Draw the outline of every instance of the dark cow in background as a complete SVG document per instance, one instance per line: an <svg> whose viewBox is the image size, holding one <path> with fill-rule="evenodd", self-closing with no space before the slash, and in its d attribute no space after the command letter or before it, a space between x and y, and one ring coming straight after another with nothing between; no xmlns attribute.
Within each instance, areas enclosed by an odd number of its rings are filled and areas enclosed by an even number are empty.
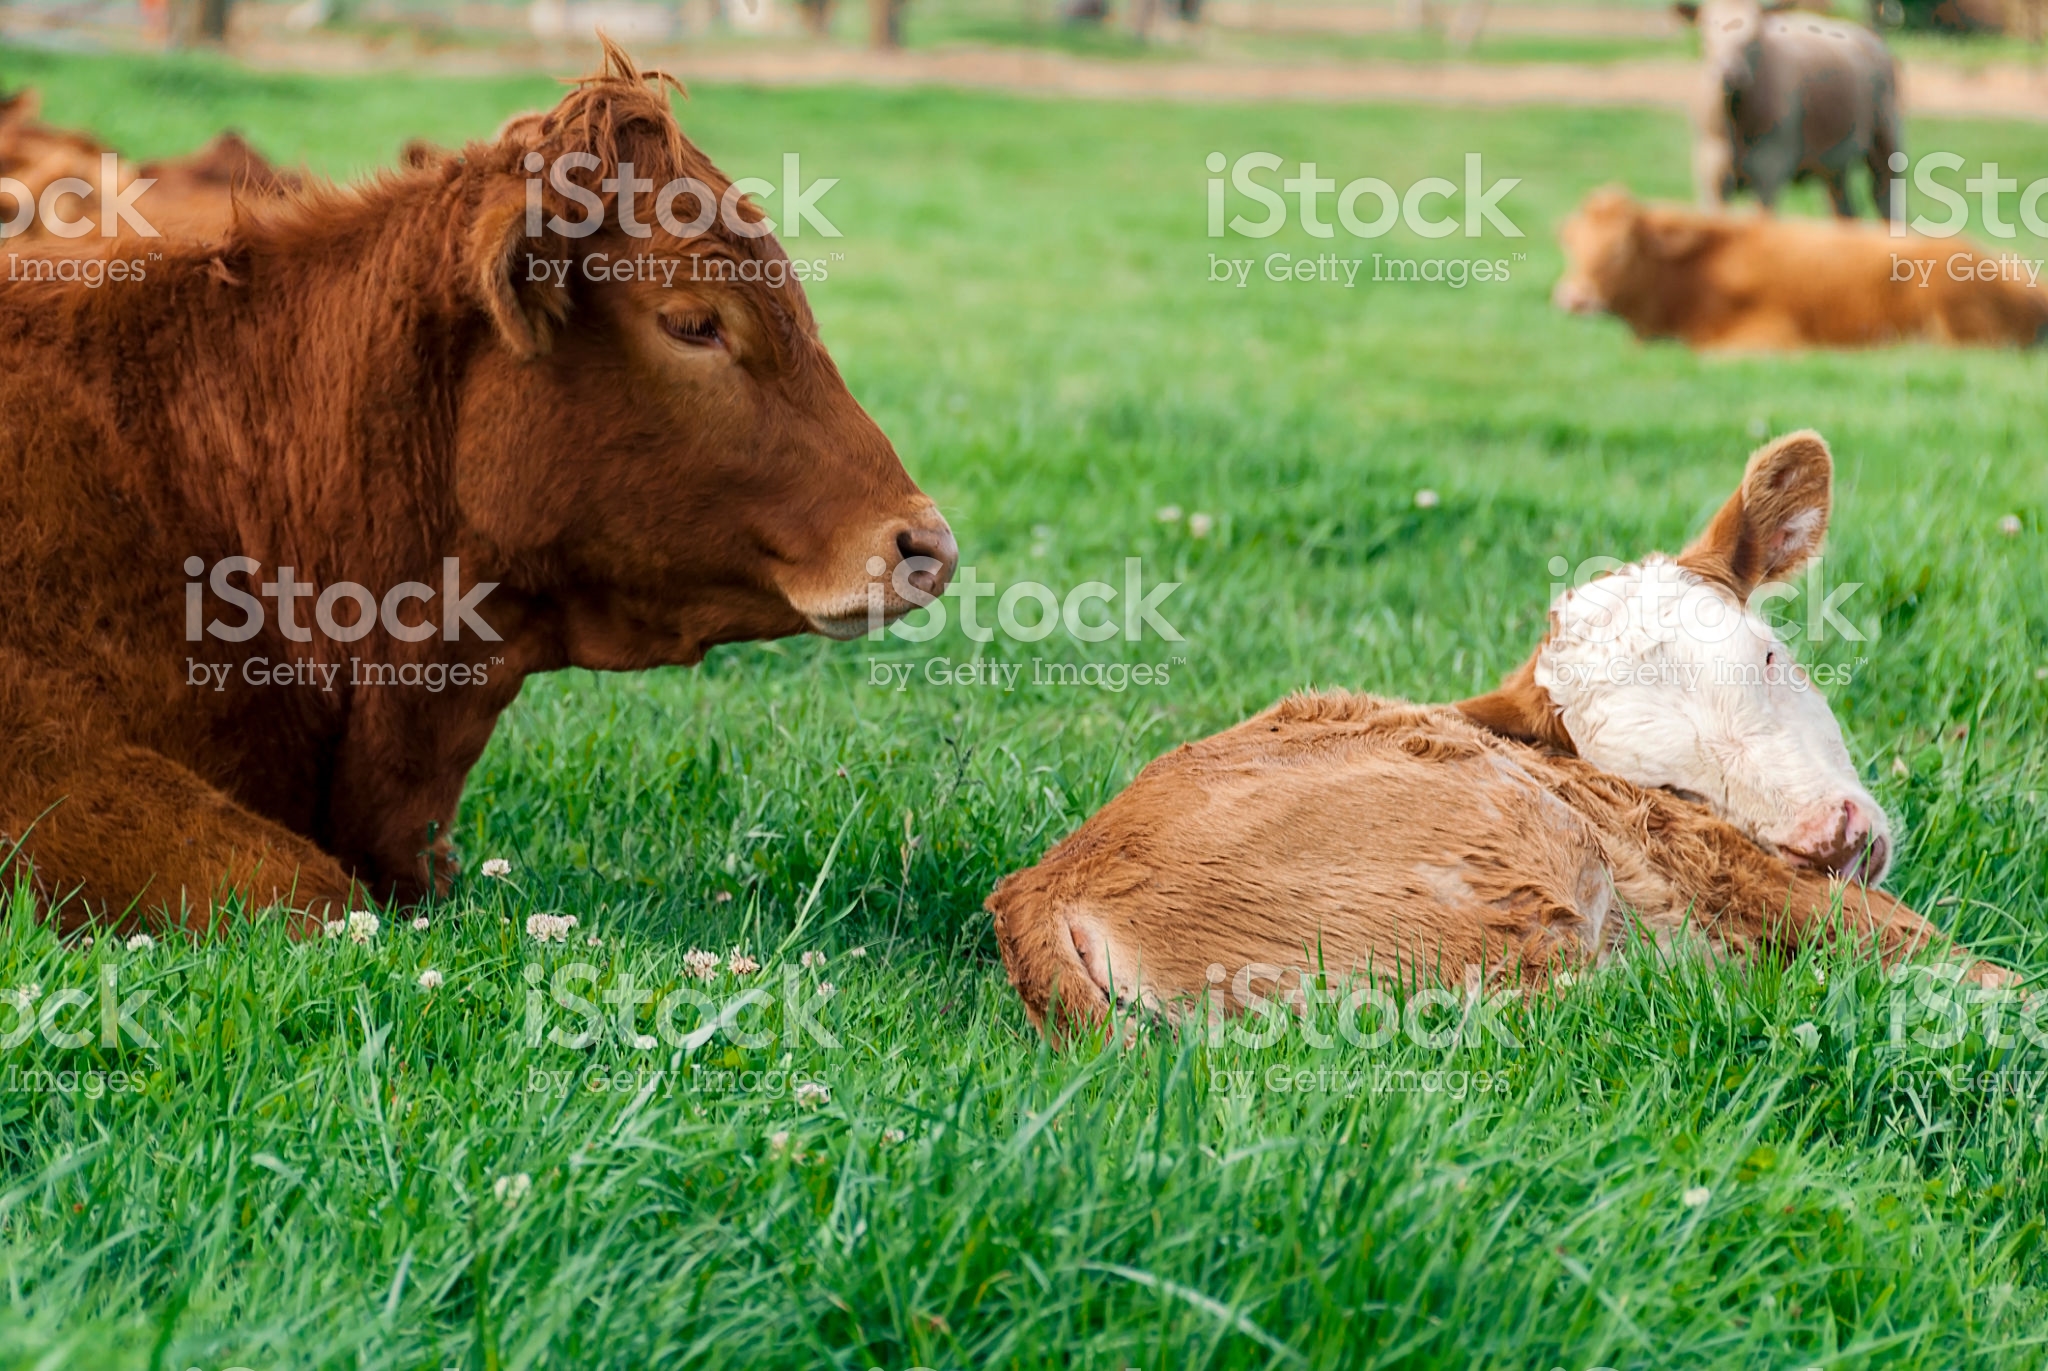
<svg viewBox="0 0 2048 1371"><path fill-rule="evenodd" d="M1874 33L1857 25L1807 13L1765 9L1755 0L1684 0L1675 11L1699 27L1704 55L1703 78L1693 106L1695 187L1702 206L1718 208L1740 190L1751 190L1766 208L1773 207L1785 185L1813 176L1825 185L1836 215L1854 216L1848 181L1857 165L1868 167L1878 217L1888 215L1892 154L1902 149L1897 72L1890 52Z"/></svg>

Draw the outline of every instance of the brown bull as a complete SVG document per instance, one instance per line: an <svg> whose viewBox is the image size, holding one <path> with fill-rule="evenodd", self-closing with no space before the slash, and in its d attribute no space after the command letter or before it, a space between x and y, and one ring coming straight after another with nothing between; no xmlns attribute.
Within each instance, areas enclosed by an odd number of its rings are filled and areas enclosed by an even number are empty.
<svg viewBox="0 0 2048 1371"><path fill-rule="evenodd" d="M605 68L518 135L351 190L318 190L246 213L217 247L172 244L139 283L0 285L0 575L12 600L0 627L0 830L21 841L43 889L80 914L141 906L197 915L222 895L332 917L358 888L405 901L448 879L448 840L466 776L527 675L568 667L623 671L697 662L715 644L812 631L846 638L939 592L958 554L946 524L837 374L789 261L756 211L679 131L666 100L612 47ZM643 179L698 190L629 212L616 187Z"/></svg>

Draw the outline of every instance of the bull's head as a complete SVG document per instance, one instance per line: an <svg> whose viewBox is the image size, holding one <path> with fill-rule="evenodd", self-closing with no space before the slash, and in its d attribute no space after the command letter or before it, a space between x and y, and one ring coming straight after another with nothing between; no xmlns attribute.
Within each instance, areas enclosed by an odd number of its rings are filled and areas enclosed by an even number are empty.
<svg viewBox="0 0 2048 1371"><path fill-rule="evenodd" d="M949 525L905 472L887 438L851 395L822 343L797 271L758 210L679 131L665 91L608 44L607 65L549 112L513 119L490 145L472 146L449 170L472 184L466 259L472 290L498 336L469 374L460 414L456 482L463 521L509 589L556 618L567 661L604 670L693 661L714 643L810 631L847 638L938 595L958 559Z"/></svg>
<svg viewBox="0 0 2048 1371"><path fill-rule="evenodd" d="M1888 819L1859 778L1829 705L1755 606L1770 598L1819 551L1830 515L1831 457L1819 435L1803 431L1778 440L1752 455L1741 486L1691 545L1675 559L1656 555L1622 567L1563 594L1553 606L1549 637L1501 689L1461 705L1467 715L1499 732L1557 746L1640 785L1666 788L1699 800L1793 862L1874 882L1885 873L1892 847Z"/></svg>

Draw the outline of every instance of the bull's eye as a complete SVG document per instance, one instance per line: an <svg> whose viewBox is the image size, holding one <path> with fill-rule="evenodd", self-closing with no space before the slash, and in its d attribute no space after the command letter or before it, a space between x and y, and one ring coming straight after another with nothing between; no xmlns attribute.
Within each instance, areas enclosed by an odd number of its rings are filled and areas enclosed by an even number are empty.
<svg viewBox="0 0 2048 1371"><path fill-rule="evenodd" d="M671 338L688 346L710 348L724 346L716 315L662 314L661 321L662 330Z"/></svg>

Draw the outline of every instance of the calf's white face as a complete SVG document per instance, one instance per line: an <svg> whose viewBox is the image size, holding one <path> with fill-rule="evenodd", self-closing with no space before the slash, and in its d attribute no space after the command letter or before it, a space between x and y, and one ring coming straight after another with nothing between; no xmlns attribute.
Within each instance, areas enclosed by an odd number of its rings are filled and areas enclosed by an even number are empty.
<svg viewBox="0 0 2048 1371"><path fill-rule="evenodd" d="M1888 819L1860 780L1829 705L1768 623L1751 606L1757 588L1784 581L1818 552L1826 531L1833 463L1819 435L1798 432L1753 454L1740 487L1696 541L1677 557L1651 556L1569 591L1553 606L1551 632L1530 661L1498 691L1460 706L1489 728L1571 749L1593 764L1636 783L1689 794L1792 862L1874 883L1884 874L1893 847Z"/></svg>
<svg viewBox="0 0 2048 1371"><path fill-rule="evenodd" d="M1567 592L1554 609L1554 629L1536 659L1535 680L1546 690L1580 757L1640 785L1662 787L1693 796L1792 860L1870 881L1881 876L1891 851L1888 821L1858 776L1829 705L1770 625L1726 587L1663 557L1652 557Z"/></svg>

